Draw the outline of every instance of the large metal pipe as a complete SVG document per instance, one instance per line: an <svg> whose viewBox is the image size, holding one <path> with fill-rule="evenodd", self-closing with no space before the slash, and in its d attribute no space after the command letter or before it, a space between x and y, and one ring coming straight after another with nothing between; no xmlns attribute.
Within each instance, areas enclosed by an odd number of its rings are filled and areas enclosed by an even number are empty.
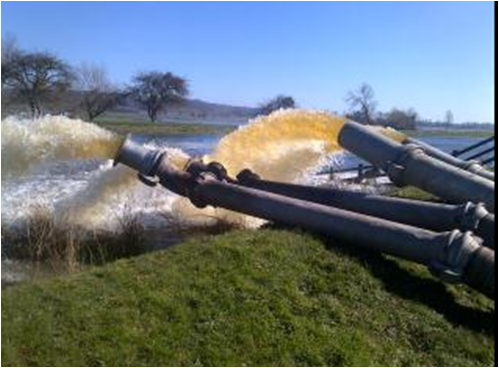
<svg viewBox="0 0 499 368"><path fill-rule="evenodd" d="M129 134L122 143L115 158L115 164L120 163L135 169L141 174L145 176L151 176L156 170L161 158L165 153L161 151L148 149L137 143L132 140Z"/></svg>
<svg viewBox="0 0 499 368"><path fill-rule="evenodd" d="M408 137L401 143L415 145L421 147L425 153L432 157L447 163L451 165L470 172L492 181L496 180L495 179L495 174L482 166L478 161L470 160L466 161L458 158L442 151L432 146L420 141L413 138Z"/></svg>
<svg viewBox="0 0 499 368"><path fill-rule="evenodd" d="M413 185L436 195L452 203L462 203L468 201L483 202L489 211L494 211L495 203L495 184L489 180L431 157L424 153L424 150L416 145L402 145L357 123L349 121L344 125L339 134L339 143L344 148L384 170L393 182L398 186Z"/></svg>
<svg viewBox="0 0 499 368"><path fill-rule="evenodd" d="M483 239L485 245L491 248L496 248L495 221L495 216L487 211L483 205L469 202L461 205L446 204L383 196L330 188L313 187L302 185L276 182L260 179L258 175L246 169L237 174L237 184L311 202L318 203L389 220L435 231L446 231L456 229L463 231L471 231Z"/></svg>
<svg viewBox="0 0 499 368"><path fill-rule="evenodd" d="M462 281L491 298L495 297L495 253L489 249L480 246L481 240L472 236L470 232L463 233L457 230L451 232L439 233L352 212L245 187L221 181L217 173L206 171L194 165L193 169L188 168L184 171L178 171L169 164L166 155L162 155L154 166L155 172L151 172L140 167L140 160L127 160L128 165L140 172L148 171L147 174L157 176L161 185L180 195L188 197L195 206L202 207L209 205L236 211L269 220L309 229L365 247L397 256L427 265L434 274L447 281ZM128 157L130 153L121 151L115 162L120 162L120 158ZM122 150L128 147L123 145Z"/></svg>

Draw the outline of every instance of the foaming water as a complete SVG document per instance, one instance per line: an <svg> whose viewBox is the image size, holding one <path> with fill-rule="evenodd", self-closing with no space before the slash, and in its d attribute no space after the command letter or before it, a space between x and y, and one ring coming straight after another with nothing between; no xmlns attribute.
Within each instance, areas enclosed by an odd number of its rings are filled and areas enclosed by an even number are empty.
<svg viewBox="0 0 499 368"><path fill-rule="evenodd" d="M144 185L137 179L137 172L123 165L114 166L109 160L96 172L89 178L87 186L82 190L62 202L60 215L77 225L94 228L98 228L110 220L109 214L110 210L119 217L122 210L139 214L147 213L151 214L151 210L158 212L170 212L172 207L172 198L177 196L167 192L161 188L151 188ZM190 158L181 149L159 147L151 144L145 146L152 149L160 149L165 150L173 165L181 169Z"/></svg>
<svg viewBox="0 0 499 368"><path fill-rule="evenodd" d="M268 116L260 117L223 138L213 153L207 156L204 160L221 162L227 169L230 175L235 175L242 169L249 168L266 179L289 181L295 180L309 167L317 164L325 154L341 150L338 144L338 135L346 119L322 112L309 111L296 109L278 111Z"/></svg>
<svg viewBox="0 0 499 368"><path fill-rule="evenodd" d="M344 151L338 142L339 133L347 120L343 117L333 115L326 112L297 109L278 110L267 116L260 116L222 139L212 153L204 156L203 162L217 161L224 165L230 176L235 176L243 169L250 169L265 179L270 180L289 182L299 182L311 185L325 184L325 176L320 179L316 176L318 168L326 166L334 167L341 165ZM252 227L262 224L260 220L222 209L209 207L201 210L196 208L186 200L175 201L173 208L175 212L181 213L184 218L201 219L219 218ZM405 140L405 135L394 130L377 127L375 129L387 136L398 141Z"/></svg>
<svg viewBox="0 0 499 368"><path fill-rule="evenodd" d="M2 180L2 220L14 221L29 216L30 208L39 202L49 204L57 218L90 228L109 228L115 225L114 216L124 210L133 211L150 223L159 217L153 214L172 213L188 221L192 220L196 222L218 218L243 223L247 222L248 217L215 208L197 209L185 200L161 188L150 189L139 182L134 171L120 164L114 168L111 161L124 138L93 124L60 116L47 116L36 120L28 120L11 117L2 121L2 175L10 180ZM249 168L265 179L318 184L315 167L338 165L342 151L338 143L338 136L346 119L323 112L294 109L278 111L268 116L259 117L221 139L209 154L203 157L203 161L218 161L226 167L230 175L234 176L242 169ZM181 150L165 146L165 142L153 140L142 142L151 149L166 150L171 163L181 170L191 157ZM395 131L384 130L385 134L401 141L405 136Z"/></svg>
<svg viewBox="0 0 499 368"><path fill-rule="evenodd" d="M60 160L91 159L105 159L114 157L121 143L123 138L94 124L88 123L81 120L71 119L64 116L47 116L33 120L9 117L2 121L2 132L1 136L2 146L2 180L13 176L17 177L41 166Z"/></svg>

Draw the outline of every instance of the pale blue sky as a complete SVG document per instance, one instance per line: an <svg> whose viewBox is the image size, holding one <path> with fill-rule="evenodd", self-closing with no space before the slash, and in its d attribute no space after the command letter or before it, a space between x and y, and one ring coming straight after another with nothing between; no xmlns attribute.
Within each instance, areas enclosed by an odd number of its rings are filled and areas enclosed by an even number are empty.
<svg viewBox="0 0 499 368"><path fill-rule="evenodd" d="M255 105L278 93L291 94L302 107L343 111L347 108L344 99L346 92L366 81L373 86L381 110L413 107L425 118L442 119L446 110L451 109L457 121L493 121L494 101L494 2L391 2L381 3L239 2L190 3L140 2L1 2L2 35L13 33L22 48L52 51L72 64L91 62L105 65L114 81L124 84L139 70L157 69L176 73L190 79L192 97L217 102L245 105Z"/></svg>

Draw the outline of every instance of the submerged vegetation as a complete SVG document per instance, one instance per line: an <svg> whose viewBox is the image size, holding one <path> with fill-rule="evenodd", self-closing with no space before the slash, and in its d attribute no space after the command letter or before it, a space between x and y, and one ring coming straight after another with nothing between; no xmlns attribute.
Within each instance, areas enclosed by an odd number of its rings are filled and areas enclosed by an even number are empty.
<svg viewBox="0 0 499 368"><path fill-rule="evenodd" d="M118 226L114 232L90 230L74 225L66 219L57 219L52 210L47 205L37 204L31 211L31 215L25 224L18 227L2 226L2 240L3 244L2 251L5 256L14 259L33 262L35 266L41 266L56 274L77 272L85 266L103 264L114 260L143 254L146 250L144 239L144 229L138 218L129 211L125 212L117 218Z"/></svg>

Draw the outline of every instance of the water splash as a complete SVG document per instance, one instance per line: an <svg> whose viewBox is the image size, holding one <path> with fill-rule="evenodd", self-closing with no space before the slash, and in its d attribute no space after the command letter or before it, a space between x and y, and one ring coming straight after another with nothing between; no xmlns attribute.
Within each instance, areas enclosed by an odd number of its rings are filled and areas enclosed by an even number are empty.
<svg viewBox="0 0 499 368"><path fill-rule="evenodd" d="M56 216L90 228L112 227L114 214L122 208L132 209L146 221L157 221L157 214L172 212L186 220L203 221L215 218L222 218L248 224L248 217L218 209L209 208L202 210L193 207L187 199L181 199L161 188L152 189L144 186L137 179L134 171L121 165L113 167L111 161L122 141L121 137L93 124L60 116L48 116L34 121L11 118L2 121L2 175L9 175L12 179L2 183L2 212L3 218L12 219L23 215L29 216L30 203L42 200L51 204ZM338 135L346 120L328 113L295 109L276 112L268 116L259 117L223 138L211 154L204 157L204 161L219 161L227 168L230 175L235 176L240 170L248 168L269 180L314 182L312 168L332 162L342 151L338 144ZM190 157L179 149L150 145L151 149L166 149L171 162L181 170ZM385 133L396 138L398 133L393 131ZM257 223L250 219L249 224Z"/></svg>
<svg viewBox="0 0 499 368"><path fill-rule="evenodd" d="M213 153L203 157L204 162L216 161L222 163L227 170L230 176L236 176L242 169L249 168L267 180L296 181L307 174L308 170L320 163L322 158L332 153L342 151L337 142L339 132L346 119L322 112L293 109L277 111L267 116L259 116L244 126L222 138ZM187 199L180 199L174 203L172 209L183 218L196 223L209 222L220 219L248 227L257 227L263 222L255 218L219 208L207 207L203 209L195 208Z"/></svg>
<svg viewBox="0 0 499 368"><path fill-rule="evenodd" d="M256 118L247 125L228 135L221 140L214 153L205 157L206 161L217 161L222 163L227 169L230 175L235 175L244 168L248 168L256 172L264 178L272 180L292 181L297 179L308 168L317 164L322 156L341 149L338 144L338 135L346 119L323 112L310 111L294 109L295 110L280 110L270 115Z"/></svg>
<svg viewBox="0 0 499 368"><path fill-rule="evenodd" d="M59 160L90 159L105 159L114 157L123 139L119 136L94 124L61 116L46 116L41 118L33 120L9 117L2 121L2 131L1 135L2 147L2 179L16 178L35 169L39 169L48 163L53 163Z"/></svg>
<svg viewBox="0 0 499 368"><path fill-rule="evenodd" d="M86 187L61 203L59 217L65 217L71 222L80 226L99 228L113 219L109 217L110 208L119 218L120 208L125 207L128 212L133 208L138 214L148 212L152 209L159 212L171 212L172 196L160 188L150 188L142 184L137 178L137 172L123 165L113 166L109 160L98 169L89 179ZM180 149L160 147L150 144L145 144L147 148L164 150L174 165L179 168L183 167L190 157Z"/></svg>

